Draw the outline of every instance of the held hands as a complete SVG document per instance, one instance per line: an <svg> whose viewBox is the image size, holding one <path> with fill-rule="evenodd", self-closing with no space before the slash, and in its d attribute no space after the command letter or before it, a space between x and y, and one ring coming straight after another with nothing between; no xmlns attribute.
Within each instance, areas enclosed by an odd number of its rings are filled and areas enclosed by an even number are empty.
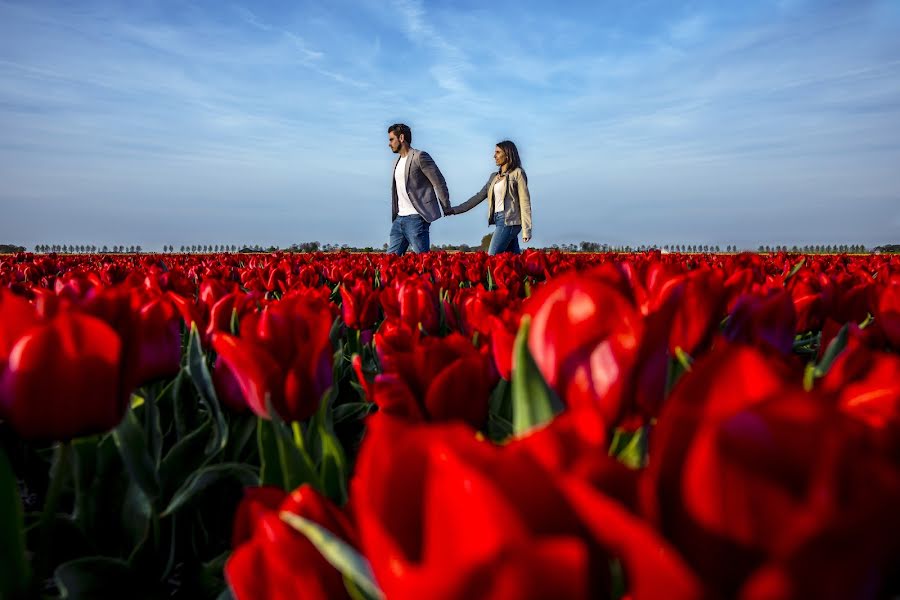
<svg viewBox="0 0 900 600"><path fill-rule="evenodd" d="M454 215L458 214L453 206L450 207L444 210L444 215L447 216Z"/></svg>

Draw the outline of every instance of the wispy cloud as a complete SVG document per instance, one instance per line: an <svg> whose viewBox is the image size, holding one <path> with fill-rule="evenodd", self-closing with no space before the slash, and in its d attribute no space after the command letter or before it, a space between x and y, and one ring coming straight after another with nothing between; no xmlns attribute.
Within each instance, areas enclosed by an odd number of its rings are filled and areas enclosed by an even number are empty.
<svg viewBox="0 0 900 600"><path fill-rule="evenodd" d="M669 35L675 42L682 43L688 43L700 40L706 32L708 23L708 19L706 15L700 14L695 14L688 17L678 20L669 27Z"/></svg>
<svg viewBox="0 0 900 600"><path fill-rule="evenodd" d="M412 43L420 47L429 48L435 52L436 60L430 67L429 71L439 86L452 93L459 94L470 94L472 90L465 80L466 73L471 70L471 66L465 53L456 45L450 42L428 21L422 0L392 0L392 5L399 11L403 18L407 36Z"/></svg>

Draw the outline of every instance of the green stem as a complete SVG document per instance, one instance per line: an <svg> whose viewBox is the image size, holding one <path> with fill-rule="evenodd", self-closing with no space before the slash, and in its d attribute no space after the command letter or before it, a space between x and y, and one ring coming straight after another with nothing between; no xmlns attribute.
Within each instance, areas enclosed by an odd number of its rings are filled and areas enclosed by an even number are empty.
<svg viewBox="0 0 900 600"><path fill-rule="evenodd" d="M49 570L51 566L50 554L52 541L53 523L58 510L61 493L67 480L71 476L72 464L72 445L71 441L57 443L54 452L47 492L44 505L38 525L39 537L38 551L34 556L34 576L32 580L33 591L37 592L42 588L44 580L50 575Z"/></svg>

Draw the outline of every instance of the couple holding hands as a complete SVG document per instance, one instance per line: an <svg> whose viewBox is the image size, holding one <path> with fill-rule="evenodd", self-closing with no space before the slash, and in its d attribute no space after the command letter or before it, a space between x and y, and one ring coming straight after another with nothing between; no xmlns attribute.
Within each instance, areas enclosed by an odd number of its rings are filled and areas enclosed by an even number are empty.
<svg viewBox="0 0 900 600"><path fill-rule="evenodd" d="M489 254L494 255L503 252L520 253L518 234L522 232L522 242L528 242L531 237L531 206L526 174L522 168L516 146L510 141L499 142L493 152L498 171L492 172L485 186L467 201L455 207L451 206L446 181L432 158L425 152L411 147L412 135L410 128L404 124L393 124L388 129L389 148L399 157L394 167L392 187L392 223L388 252L401 255L411 248L413 252L427 252L430 248L429 230L431 222L441 217L441 209L444 215L462 214L487 199L489 207L488 224L497 226L490 242Z"/></svg>

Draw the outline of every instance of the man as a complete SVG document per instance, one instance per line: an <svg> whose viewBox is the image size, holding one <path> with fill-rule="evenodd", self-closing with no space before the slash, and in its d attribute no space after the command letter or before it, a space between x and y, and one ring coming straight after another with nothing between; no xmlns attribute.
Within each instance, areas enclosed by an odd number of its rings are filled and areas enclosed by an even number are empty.
<svg viewBox="0 0 900 600"><path fill-rule="evenodd" d="M390 233L388 252L401 255L409 248L415 253L427 252L430 248L429 224L441 217L441 208L444 214L451 214L449 194L446 181L432 158L425 152L411 147L412 135L410 128L404 124L393 124L388 129L389 147L399 157L394 166L392 185L392 225Z"/></svg>

